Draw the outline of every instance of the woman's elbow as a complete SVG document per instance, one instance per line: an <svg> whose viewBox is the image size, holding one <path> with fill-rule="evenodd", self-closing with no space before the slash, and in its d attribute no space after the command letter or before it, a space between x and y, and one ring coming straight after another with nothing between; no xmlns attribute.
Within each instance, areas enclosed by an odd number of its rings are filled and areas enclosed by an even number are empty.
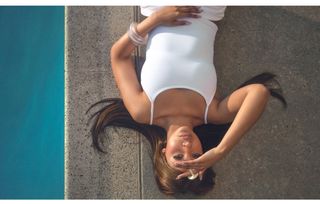
<svg viewBox="0 0 320 204"><path fill-rule="evenodd" d="M113 44L110 50L110 56L111 60L113 60L119 58L119 52L117 48L117 42Z"/></svg>

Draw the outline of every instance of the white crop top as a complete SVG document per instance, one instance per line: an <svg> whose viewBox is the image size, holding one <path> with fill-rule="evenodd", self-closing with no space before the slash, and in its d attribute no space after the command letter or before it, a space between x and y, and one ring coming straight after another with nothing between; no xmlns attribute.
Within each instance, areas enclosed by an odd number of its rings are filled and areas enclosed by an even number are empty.
<svg viewBox="0 0 320 204"><path fill-rule="evenodd" d="M218 28L211 20L220 20L224 15L225 7L202 7L203 11L201 14L202 18L185 18L192 24L188 25L171 27L163 26L158 26L149 33L149 38L147 43L146 60L141 71L141 83L142 87L149 99L151 103L150 125L152 126L154 109L154 102L157 96L162 92L169 89L178 88L183 88L195 91L204 97L206 104L206 108L204 118L205 124L207 124L207 115L209 106L216 92L217 78L213 60L214 49L213 51L215 36ZM141 13L146 16L150 15L160 7L149 7L141 6Z"/></svg>

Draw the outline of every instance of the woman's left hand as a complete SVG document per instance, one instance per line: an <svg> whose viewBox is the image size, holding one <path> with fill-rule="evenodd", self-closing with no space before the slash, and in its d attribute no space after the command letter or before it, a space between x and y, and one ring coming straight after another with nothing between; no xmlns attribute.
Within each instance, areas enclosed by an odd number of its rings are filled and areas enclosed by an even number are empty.
<svg viewBox="0 0 320 204"><path fill-rule="evenodd" d="M223 155L217 148L212 148L212 149L208 151L198 158L193 160L183 161L176 161L174 165L179 168L183 168L190 169L199 173L200 179L202 179L203 174L207 168L208 168L214 165L217 161L221 159ZM183 178L184 177L191 176L191 173L188 171L178 175L177 179Z"/></svg>

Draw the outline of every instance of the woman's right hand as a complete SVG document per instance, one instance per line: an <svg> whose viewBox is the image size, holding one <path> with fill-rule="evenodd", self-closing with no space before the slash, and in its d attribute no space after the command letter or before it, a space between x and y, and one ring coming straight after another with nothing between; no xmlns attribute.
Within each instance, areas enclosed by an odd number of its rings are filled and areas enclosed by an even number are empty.
<svg viewBox="0 0 320 204"><path fill-rule="evenodd" d="M185 25L190 24L190 22L185 20L179 20L179 19L188 17L191 18L198 18L202 17L198 14L202 12L202 10L197 6L166 6L153 13L152 15L156 20L158 24L159 25L170 26L174 26Z"/></svg>

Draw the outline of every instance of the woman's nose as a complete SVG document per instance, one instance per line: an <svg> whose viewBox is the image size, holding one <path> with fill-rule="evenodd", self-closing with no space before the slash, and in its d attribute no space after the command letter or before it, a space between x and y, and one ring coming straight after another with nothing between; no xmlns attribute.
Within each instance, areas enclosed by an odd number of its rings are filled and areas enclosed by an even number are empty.
<svg viewBox="0 0 320 204"><path fill-rule="evenodd" d="M183 141L182 144L182 146L186 147L190 147L191 146L191 142L189 141Z"/></svg>

